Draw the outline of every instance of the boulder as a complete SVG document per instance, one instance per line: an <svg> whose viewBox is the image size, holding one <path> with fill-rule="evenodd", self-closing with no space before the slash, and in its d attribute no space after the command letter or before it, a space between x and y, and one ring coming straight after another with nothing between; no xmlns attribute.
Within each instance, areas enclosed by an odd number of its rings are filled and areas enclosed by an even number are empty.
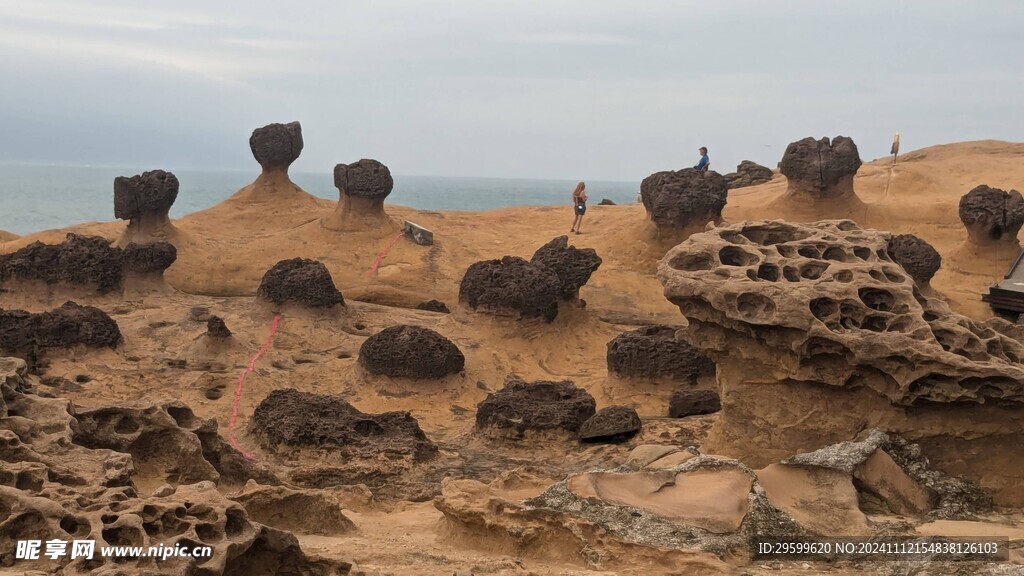
<svg viewBox="0 0 1024 576"><path fill-rule="evenodd" d="M215 315L210 315L207 320L207 335L213 338L228 338L232 336L232 332L228 328L223 319Z"/></svg>
<svg viewBox="0 0 1024 576"><path fill-rule="evenodd" d="M386 328L364 341L360 348L358 359L359 364L372 374L415 379L436 379L461 372L465 363L464 355L454 343L440 334L430 329L418 326L399 325Z"/></svg>
<svg viewBox="0 0 1024 576"><path fill-rule="evenodd" d="M592 248L579 248L568 245L568 236L561 236L554 239L537 250L531 258L531 262L552 271L558 278L560 283L560 297L564 300L573 300L578 298L580 288L588 282L592 274L600 267L602 260Z"/></svg>
<svg viewBox="0 0 1024 576"><path fill-rule="evenodd" d="M292 122L287 124L273 123L254 130L249 140L250 148L255 159L261 166L264 173L275 172L282 172L287 173L289 167L299 156L303 148L301 126L299 122Z"/></svg>
<svg viewBox="0 0 1024 576"><path fill-rule="evenodd" d="M177 250L171 243L161 241L144 244L130 243L123 248L123 258L124 268L129 271L141 274L162 273L174 263L177 257Z"/></svg>
<svg viewBox="0 0 1024 576"><path fill-rule="evenodd" d="M608 343L606 358L608 370L612 374L625 377L668 378L693 384L702 376L713 376L715 372L715 363L689 343L676 337L677 328L669 326L651 326L623 333Z"/></svg>
<svg viewBox="0 0 1024 576"><path fill-rule="evenodd" d="M384 215L384 201L393 190L394 182L388 167L379 161L371 159L363 159L351 164L337 164L334 170L334 182L339 191L339 203L334 217L341 222L353 217L378 217Z"/></svg>
<svg viewBox="0 0 1024 576"><path fill-rule="evenodd" d="M53 245L34 242L12 253L0 255L0 283L15 280L38 280L50 285L59 283L96 290L103 295L121 288L123 277L123 254L121 249L112 246L108 240L97 236L85 236L69 233L61 244Z"/></svg>
<svg viewBox="0 0 1024 576"><path fill-rule="evenodd" d="M757 185L769 182L773 179L774 173L771 169L748 160L743 160L737 167L736 172L726 174L724 178L729 189L739 188Z"/></svg>
<svg viewBox="0 0 1024 576"><path fill-rule="evenodd" d="M499 315L512 316L520 319L539 318L551 323L558 315L558 300L562 294L562 284L558 276L550 269L537 266L519 257L506 256L499 260L491 260L474 263L467 270L460 284L459 301L472 309Z"/></svg>
<svg viewBox="0 0 1024 576"><path fill-rule="evenodd" d="M116 218L129 221L122 243L136 242L145 243L168 238L178 233L169 220L169 211L176 199L179 191L179 181L173 173L161 170L154 170L130 177L117 177L114 181L114 214Z"/></svg>
<svg viewBox="0 0 1024 576"><path fill-rule="evenodd" d="M421 310L442 313L448 314L451 311L445 303L435 299L432 299L421 303L416 306L416 309Z"/></svg>
<svg viewBox="0 0 1024 576"><path fill-rule="evenodd" d="M488 430L503 436L518 439L524 438L527 432L550 431L561 431L576 434L587 420L595 414L596 402L586 390L578 388L570 381L555 382L551 381L527 382L513 378L498 392L491 394L477 406L476 429Z"/></svg>
<svg viewBox="0 0 1024 576"><path fill-rule="evenodd" d="M717 392L709 390L687 390L681 389L673 392L669 400L668 415L672 418L679 418L696 415L710 414L721 410L720 396Z"/></svg>
<svg viewBox="0 0 1024 576"><path fill-rule="evenodd" d="M590 443L618 443L628 440L637 434L642 426L641 420L637 413L634 409L624 406L612 406L600 410L584 422L579 431L579 436L582 441Z"/></svg>
<svg viewBox="0 0 1024 576"><path fill-rule="evenodd" d="M728 186L724 178L715 171L699 172L689 167L675 172L667 171L654 173L643 180L641 184L641 199L648 217L657 227L659 234L666 234L670 236L684 235L703 230L708 223L721 223L723 207L727 204Z"/></svg>
<svg viewBox="0 0 1024 576"><path fill-rule="evenodd" d="M21 310L0 310L0 350L25 359L34 370L47 350L71 348L80 344L92 348L115 348L121 342L121 334L117 323L102 310L89 306L82 306L70 301L51 311L40 313L32 313Z"/></svg>
<svg viewBox="0 0 1024 576"><path fill-rule="evenodd" d="M887 251L891 258L903 268L919 286L928 286L931 279L941 266L941 255L926 241L916 236L909 234L891 235L887 245Z"/></svg>
<svg viewBox="0 0 1024 576"><path fill-rule="evenodd" d="M1024 223L1024 197L1014 189L1009 192L983 185L979 185L961 198L959 205L959 216L967 230L970 241L974 244L983 246L1001 242L1016 245L1018 233Z"/></svg>
<svg viewBox="0 0 1024 576"><path fill-rule="evenodd" d="M257 297L277 305L288 303L295 303L312 308L328 308L338 305L344 305L344 299L334 283L331 274L321 262L315 260L299 258L280 261L265 273L257 290Z"/></svg>
<svg viewBox="0 0 1024 576"><path fill-rule="evenodd" d="M788 145L779 166L780 171L787 179L787 197L795 196L813 200L831 199L854 196L853 183L854 176L862 164L857 147L850 137L837 136L831 140L825 137L819 140L808 137Z"/></svg>

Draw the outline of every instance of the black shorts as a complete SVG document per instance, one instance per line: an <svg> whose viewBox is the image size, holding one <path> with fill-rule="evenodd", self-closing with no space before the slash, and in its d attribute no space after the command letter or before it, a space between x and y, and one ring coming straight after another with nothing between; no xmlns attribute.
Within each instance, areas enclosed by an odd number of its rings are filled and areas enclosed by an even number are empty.
<svg viewBox="0 0 1024 576"><path fill-rule="evenodd" d="M578 215L584 215L586 211L586 205L584 204L576 204L575 207L575 214Z"/></svg>

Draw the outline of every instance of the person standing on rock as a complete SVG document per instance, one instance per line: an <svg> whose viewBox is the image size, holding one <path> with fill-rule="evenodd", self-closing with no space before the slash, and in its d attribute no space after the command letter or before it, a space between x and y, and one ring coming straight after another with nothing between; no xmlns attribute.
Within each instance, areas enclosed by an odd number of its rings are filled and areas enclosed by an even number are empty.
<svg viewBox="0 0 1024 576"><path fill-rule="evenodd" d="M576 187L572 195L572 199L574 207L574 219L570 231L577 234L581 234L580 228L582 223L583 217L586 211L586 202L588 198L585 192L585 182L579 182Z"/></svg>
<svg viewBox="0 0 1024 576"><path fill-rule="evenodd" d="M707 172L710 166L709 158L707 154L709 150L705 147L699 148L699 152L701 156L698 164L693 167L698 172Z"/></svg>

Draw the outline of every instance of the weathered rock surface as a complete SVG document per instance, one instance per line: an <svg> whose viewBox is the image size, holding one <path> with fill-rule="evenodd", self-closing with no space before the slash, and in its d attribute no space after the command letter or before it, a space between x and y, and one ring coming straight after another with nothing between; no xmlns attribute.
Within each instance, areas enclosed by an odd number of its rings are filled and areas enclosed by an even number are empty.
<svg viewBox="0 0 1024 576"><path fill-rule="evenodd" d="M429 311L448 314L450 310L444 302L434 299L420 303L415 308L419 310Z"/></svg>
<svg viewBox="0 0 1024 576"><path fill-rule="evenodd" d="M673 392L669 400L668 415L673 418L680 418L688 416L714 413L721 410L721 401L718 393L710 390L689 390L681 389Z"/></svg>
<svg viewBox="0 0 1024 576"><path fill-rule="evenodd" d="M988 327L952 312L942 300L923 297L905 271L888 255L888 236L844 220L801 225L778 222L746 222L695 235L669 252L660 264L658 273L667 297L687 316L689 338L717 363L723 410L708 441L712 449L760 465L791 454L854 438L864 427L877 427L918 444L937 469L974 480L1004 504L1024 504L1019 475L1024 459L1013 447L1024 439L1024 345Z"/></svg>
<svg viewBox="0 0 1024 576"><path fill-rule="evenodd" d="M641 430L642 422L636 411L632 408L624 406L612 406L600 410L584 422L580 429L579 436L582 441L596 443L614 443L626 441L633 437Z"/></svg>
<svg viewBox="0 0 1024 576"><path fill-rule="evenodd" d="M121 333L116 322L102 310L89 306L81 306L73 302L67 302L60 307L48 312L32 313L21 310L0 310L0 350L27 360L31 368L36 368L48 350L70 348L81 345L93 348L114 348L121 342Z"/></svg>
<svg viewBox="0 0 1024 576"><path fill-rule="evenodd" d="M613 201L609 199L605 198L598 202L598 205L607 206L613 206L617 204Z"/></svg>
<svg viewBox="0 0 1024 576"><path fill-rule="evenodd" d="M1024 222L1024 198L1017 190L1005 191L984 185L980 185L963 196L959 204L959 216L967 230L970 242L982 246L996 242L1017 243L1017 235Z"/></svg>
<svg viewBox="0 0 1024 576"><path fill-rule="evenodd" d="M562 286L558 276L548 269L539 267L519 257L506 256L499 260L491 260L474 263L467 270L460 284L459 301L472 309L498 315L512 316L520 319L537 318L550 322L557 318L559 298L562 292Z"/></svg>
<svg viewBox="0 0 1024 576"><path fill-rule="evenodd" d="M154 170L130 177L117 177L114 181L114 214L117 219L128 220L133 224L139 225L146 221L167 220L169 211L177 197L179 189L179 181L173 173L160 170Z"/></svg>
<svg viewBox="0 0 1024 576"><path fill-rule="evenodd" d="M320 261L301 258L280 261L264 274L257 292L257 297L276 304L295 303L312 308L327 308L344 303L342 295L335 285L329 271Z"/></svg>
<svg viewBox="0 0 1024 576"><path fill-rule="evenodd" d="M440 334L430 329L418 326L400 325L387 328L365 340L360 348L358 363L371 373L385 376L419 379L436 379L461 372L464 368L465 358L463 354L455 344Z"/></svg>
<svg viewBox="0 0 1024 576"><path fill-rule="evenodd" d="M301 126L299 122L292 122L287 124L273 123L254 130L249 141L250 147L254 157L261 166L264 173L279 171L286 172L290 166L299 156L303 148Z"/></svg>
<svg viewBox="0 0 1024 576"><path fill-rule="evenodd" d="M526 382L521 380L511 380L499 391L490 395L477 406L476 429L489 431L498 436L521 439L529 432L548 431L561 431L576 434L589 418L595 414L596 402L586 390L577 387L570 381L553 382L547 381Z"/></svg>
<svg viewBox="0 0 1024 576"><path fill-rule="evenodd" d="M232 500L242 504L252 520L282 530L306 534L329 535L342 535L357 532L357 527L344 513L345 503L329 490L297 490L283 486L263 486L250 481L239 494L232 496Z"/></svg>
<svg viewBox="0 0 1024 576"><path fill-rule="evenodd" d="M641 184L641 199L649 219L655 223L660 234L683 235L703 230L709 222L719 223L722 219L722 211L727 201L728 187L726 180L718 173L711 171L701 173L691 168L675 171L658 172L646 177Z"/></svg>
<svg viewBox="0 0 1024 576"><path fill-rule="evenodd" d="M334 181L340 195L340 209L377 214L383 213L383 205L386 198L393 190L394 181L387 166L377 160L369 159L364 159L352 164L337 164L334 170Z"/></svg>
<svg viewBox="0 0 1024 576"><path fill-rule="evenodd" d="M931 279L941 266L941 255L926 241L916 236L909 234L901 234L890 237L887 246L887 251L891 258L897 263L921 286L928 286Z"/></svg>
<svg viewBox="0 0 1024 576"><path fill-rule="evenodd" d="M51 284L62 283L94 289L101 293L108 293L121 288L123 277L123 255L120 249L112 246L106 239L94 236L85 236L69 233L63 243L54 245L35 242L12 253L0 255L0 283L15 280L36 280Z"/></svg>
<svg viewBox="0 0 1024 576"><path fill-rule="evenodd" d="M818 140L808 137L789 144L779 165L780 171L788 179L787 196L801 196L812 200L830 199L854 196L853 178L862 163L856 145L850 137L837 136L830 141L828 137Z"/></svg>
<svg viewBox="0 0 1024 576"><path fill-rule="evenodd" d="M561 236L554 239L537 250L531 258L531 262L552 271L558 278L560 283L560 297L564 300L572 300L578 298L580 288L588 282L592 274L600 267L602 261L593 248L579 248L568 245L568 236Z"/></svg>
<svg viewBox="0 0 1024 576"><path fill-rule="evenodd" d="M210 315L207 320L207 333L210 337L217 338L228 338L232 336L232 333L223 319L215 315Z"/></svg>
<svg viewBox="0 0 1024 576"><path fill-rule="evenodd" d="M731 189L752 186L769 182L773 179L774 174L771 169L748 160L743 160L737 167L736 172L730 173L724 175L728 188Z"/></svg>
<svg viewBox="0 0 1024 576"><path fill-rule="evenodd" d="M623 333L608 343L606 358L609 372L618 376L631 377L666 378L696 384L698 377L715 375L715 365L713 361L689 343L676 337L678 328L667 326L651 326Z"/></svg>
<svg viewBox="0 0 1024 576"><path fill-rule="evenodd" d="M177 251L174 245L167 242L160 241L145 244L129 243L123 250L123 266L128 271L143 274L161 273L170 267L177 260Z"/></svg>

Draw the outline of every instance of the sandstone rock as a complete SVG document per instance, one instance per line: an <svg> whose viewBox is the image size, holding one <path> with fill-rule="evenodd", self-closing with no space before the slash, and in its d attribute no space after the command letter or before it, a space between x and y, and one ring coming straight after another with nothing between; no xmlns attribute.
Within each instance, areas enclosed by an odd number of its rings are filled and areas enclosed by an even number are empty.
<svg viewBox="0 0 1024 576"><path fill-rule="evenodd" d="M962 197L959 204L959 215L966 228L971 242L982 246L996 242L1017 243L1017 235L1024 222L1024 197L1014 189L1008 192L981 184Z"/></svg>
<svg viewBox="0 0 1024 576"><path fill-rule="evenodd" d="M421 303L416 306L416 309L448 314L450 310L446 304L438 300L432 299Z"/></svg>
<svg viewBox="0 0 1024 576"><path fill-rule="evenodd" d="M141 274L154 273L161 273L172 265L177 257L177 251L174 245L167 242L152 242L154 243L141 244L131 243L123 248L123 261L125 269Z"/></svg>
<svg viewBox="0 0 1024 576"><path fill-rule="evenodd" d="M579 436L582 441L596 443L616 443L628 440L637 434L642 426L641 420L634 409L623 406L613 406L602 409L584 422L580 429Z"/></svg>
<svg viewBox="0 0 1024 576"><path fill-rule="evenodd" d="M115 347L121 342L121 334L116 322L105 313L97 308L79 305L73 302L68 302L50 312L32 313L20 310L0 310L0 349L24 359L34 368L47 350L73 347L79 345L95 348Z"/></svg>
<svg viewBox="0 0 1024 576"><path fill-rule="evenodd" d="M885 451L879 448L853 471L853 477L864 487L884 500L894 513L911 516L921 516L932 509L934 496L906 474Z"/></svg>
<svg viewBox="0 0 1024 576"><path fill-rule="evenodd" d="M228 328L223 319L215 315L210 315L207 320L207 335L214 338L228 338L232 336L232 332Z"/></svg>
<svg viewBox="0 0 1024 576"><path fill-rule="evenodd" d="M490 429L517 439L525 437L527 431L545 431L550 430L577 433L585 422L595 414L596 401L585 389L577 388L571 381L539 381L528 383L521 380L511 380L500 390L478 404L476 418L476 427L481 430Z"/></svg>
<svg viewBox="0 0 1024 576"><path fill-rule="evenodd" d="M688 416L714 413L722 409L719 394L710 390L687 390L681 389L673 392L669 402L668 415L672 418L680 418Z"/></svg>
<svg viewBox="0 0 1024 576"><path fill-rule="evenodd" d="M340 397L306 393L290 388L274 390L259 404L253 414L252 425L254 433L268 450L287 447L326 450L343 458L362 458L377 459L383 456L392 459L406 457L419 461L433 458L437 450L420 428L416 420L407 412L390 412L379 414L362 413Z"/></svg>
<svg viewBox="0 0 1024 576"><path fill-rule="evenodd" d="M358 359L360 365L373 374L416 379L435 379L462 372L466 360L463 354L454 343L435 331L417 326L399 325L387 328L365 340L360 348Z"/></svg>
<svg viewBox="0 0 1024 576"><path fill-rule="evenodd" d="M474 263L467 270L460 284L459 301L472 309L503 315L510 315L521 319L541 318L550 323L557 317L559 297L562 293L562 285L557 275L551 270L537 266L521 258L506 256L501 259Z"/></svg>
<svg viewBox="0 0 1024 576"><path fill-rule="evenodd" d="M572 300L578 298L580 288L587 283L591 276L603 262L594 249L588 248L581 249L568 245L568 236L561 236L554 239L537 250L531 258L531 262L552 271L558 278L560 283L560 297L564 300Z"/></svg>
<svg viewBox="0 0 1024 576"><path fill-rule="evenodd" d="M147 221L167 220L169 211L178 196L179 182L173 173L160 170L154 170L130 177L117 177L114 181L114 214L116 218L131 221L135 226Z"/></svg>
<svg viewBox="0 0 1024 576"><path fill-rule="evenodd" d="M737 167L737 171L724 176L729 189L745 187L757 185L771 181L774 177L774 173L771 169L748 160L743 160Z"/></svg>
<svg viewBox="0 0 1024 576"><path fill-rule="evenodd" d="M299 122L292 122L287 124L272 123L254 130L249 141L250 147L253 155L265 173L276 171L281 171L286 173L291 164L299 157L303 148L301 126Z"/></svg>
<svg viewBox="0 0 1024 576"><path fill-rule="evenodd" d="M891 258L897 263L921 286L927 286L930 280L941 266L941 255L926 241L916 236L908 234L890 236L887 246L887 251Z"/></svg>
<svg viewBox="0 0 1024 576"><path fill-rule="evenodd" d="M712 171L701 173L691 168L673 172L669 171L654 173L643 180L641 184L641 200L646 210L648 218L655 223L660 233L679 234L684 235L702 230L709 222L720 223L722 218L722 211L727 201L728 187L726 181L720 174Z"/></svg>
<svg viewBox="0 0 1024 576"><path fill-rule="evenodd" d="M645 444L636 447L630 451L625 465L633 470L638 470L659 459L671 454L680 451L677 446Z"/></svg>
<svg viewBox="0 0 1024 576"><path fill-rule="evenodd" d="M717 363L723 410L707 443L712 450L735 454L759 467L791 454L854 438L862 428L878 427L919 444L939 470L969 478L994 493L999 503L1024 503L1024 492L1012 478L1024 463L1011 447L1024 439L1024 345L952 311L940 299L923 297L907 274L888 254L888 235L843 220L804 225L777 222L745 222L695 235L669 252L660 263L658 275L667 296L687 317L689 338Z"/></svg>
<svg viewBox="0 0 1024 576"><path fill-rule="evenodd" d="M856 145L850 137L838 136L830 141L827 137L817 141L810 137L789 144L779 165L780 172L788 178L787 196L805 196L816 200L853 196L853 178L862 163Z"/></svg>
<svg viewBox="0 0 1024 576"><path fill-rule="evenodd" d="M121 287L123 275L122 269L123 259L122 251L114 247L104 238L70 233L60 245L52 245L35 242L10 254L0 255L0 283L12 280L38 280L50 284L64 283L75 286L82 286L95 289L101 293L109 293Z"/></svg>
<svg viewBox="0 0 1024 576"><path fill-rule="evenodd" d="M394 183L389 168L377 160L363 159L351 164L337 164L334 170L334 183L340 194L338 210L339 217L343 219L353 215L358 216L378 216L384 213L383 207L385 199L392 191Z"/></svg>
<svg viewBox="0 0 1024 576"><path fill-rule="evenodd" d="M299 490L282 486L262 486L250 481L242 491L231 499L243 505L252 520L278 529L305 534L330 535L341 535L357 532L357 527L344 513L344 505L331 491L311 489Z"/></svg>
<svg viewBox="0 0 1024 576"><path fill-rule="evenodd" d="M713 376L715 372L715 363L686 341L675 338L678 328L667 326L652 326L642 328L621 334L608 343L606 359L609 372L619 376L656 378L665 377L694 384L700 376Z"/></svg>
<svg viewBox="0 0 1024 576"><path fill-rule="evenodd" d="M258 297L278 305L291 302L314 308L328 308L339 304L344 305L343 297L334 284L331 274L321 262L302 258L295 258L288 260L283 260L274 265L263 277L257 292Z"/></svg>

